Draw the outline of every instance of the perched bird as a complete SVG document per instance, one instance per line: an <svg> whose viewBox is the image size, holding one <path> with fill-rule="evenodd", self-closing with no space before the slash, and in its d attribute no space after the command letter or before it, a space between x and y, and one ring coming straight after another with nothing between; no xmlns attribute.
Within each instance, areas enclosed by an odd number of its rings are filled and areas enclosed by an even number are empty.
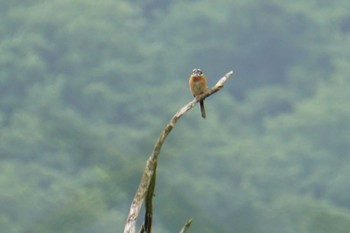
<svg viewBox="0 0 350 233"><path fill-rule="evenodd" d="M206 78L203 74L203 72L199 69L194 69L192 72L191 76L189 78L189 86L192 93L194 97L195 97L204 93L207 89L207 82ZM204 105L204 101L203 99L200 103L201 116L204 118L206 118L206 114Z"/></svg>

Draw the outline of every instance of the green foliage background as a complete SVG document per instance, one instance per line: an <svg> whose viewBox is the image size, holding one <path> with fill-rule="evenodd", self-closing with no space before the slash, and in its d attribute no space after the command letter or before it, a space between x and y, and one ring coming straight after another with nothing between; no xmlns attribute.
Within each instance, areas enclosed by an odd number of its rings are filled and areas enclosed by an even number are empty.
<svg viewBox="0 0 350 233"><path fill-rule="evenodd" d="M232 68L236 74L220 93L206 99L208 117L205 121L200 118L199 109L194 109L182 118L164 145L160 159L155 201L155 232L177 232L188 218L194 219L190 232L272 233L277 232L320 233L324 232L347 233L350 228L350 104L350 6L347 0L324 1L226 0L211 1L109 0L50 0L0 0L0 230L7 233L98 233L121 232L145 163L161 130L173 114L192 98L187 87L187 78L193 68L201 68L207 75L210 86Z"/></svg>

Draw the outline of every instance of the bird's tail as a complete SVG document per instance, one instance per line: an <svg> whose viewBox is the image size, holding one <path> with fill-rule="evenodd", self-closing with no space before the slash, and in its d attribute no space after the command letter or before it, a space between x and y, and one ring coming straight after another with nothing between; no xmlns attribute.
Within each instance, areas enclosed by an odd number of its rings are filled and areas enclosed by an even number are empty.
<svg viewBox="0 0 350 233"><path fill-rule="evenodd" d="M203 118L206 118L206 113L204 103L204 101L200 101L200 105L201 115Z"/></svg>

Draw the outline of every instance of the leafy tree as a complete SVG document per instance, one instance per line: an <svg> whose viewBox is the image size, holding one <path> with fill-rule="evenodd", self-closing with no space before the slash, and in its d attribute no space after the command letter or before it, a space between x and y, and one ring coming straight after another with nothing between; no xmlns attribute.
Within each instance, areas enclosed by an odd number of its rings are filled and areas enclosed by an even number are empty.
<svg viewBox="0 0 350 233"><path fill-rule="evenodd" d="M192 98L187 87L188 75L193 68L202 68L207 75L210 85L228 69L235 69L235 79L220 95L207 99L208 118L201 122L198 111L189 112L165 145L159 167L159 186L157 196L159 223L156 228L163 232L177 230L186 218L194 217L194 231L279 232L343 232L348 229L349 191L347 153L349 149L348 73L349 19L346 0L337 0L330 3L322 1L234 1L130 1L52 0L8 1L0 0L0 128L0 228L8 232L113 232L122 223L144 163L158 133L169 117L184 103Z"/></svg>

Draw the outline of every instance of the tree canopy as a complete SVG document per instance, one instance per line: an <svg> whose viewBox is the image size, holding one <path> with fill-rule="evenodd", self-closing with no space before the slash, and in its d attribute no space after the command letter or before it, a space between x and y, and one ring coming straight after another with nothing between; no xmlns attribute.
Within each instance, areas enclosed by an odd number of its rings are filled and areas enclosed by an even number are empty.
<svg viewBox="0 0 350 233"><path fill-rule="evenodd" d="M155 202L155 232L177 232L188 218L194 219L191 232L245 232L258 233L284 232L317 233L321 232L346 233L350 227L350 169L349 164L350 138L349 77L350 21L348 1L340 0L329 2L319 0L290 2L239 0L233 2L225 0L213 1L106 0L102 1L82 0L45 0L10 1L0 0L0 208L0 229L9 233L88 232L116 232L123 227L129 205L137 186L145 162L161 129L171 116L183 105L192 99L188 86L188 78L193 68L201 68L206 75L210 86L229 70L235 70L235 76L219 94L206 99L207 119L202 120L196 108L186 114L165 143L160 160Z"/></svg>

